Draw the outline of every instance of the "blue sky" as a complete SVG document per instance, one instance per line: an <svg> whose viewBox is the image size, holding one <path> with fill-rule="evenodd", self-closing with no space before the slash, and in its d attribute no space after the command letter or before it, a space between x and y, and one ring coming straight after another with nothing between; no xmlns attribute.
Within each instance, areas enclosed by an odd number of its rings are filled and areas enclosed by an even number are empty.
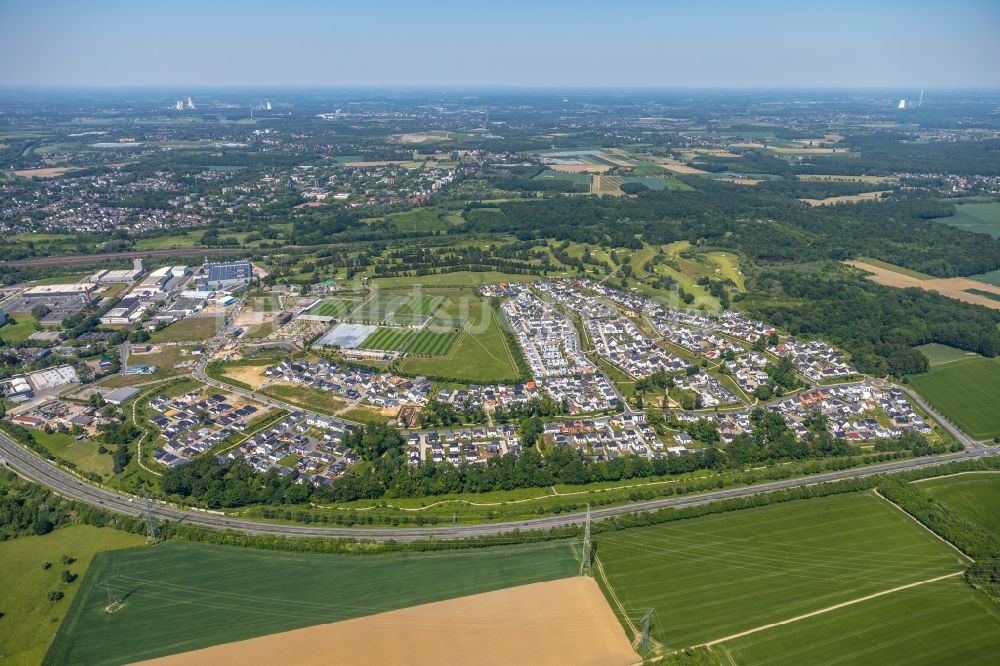
<svg viewBox="0 0 1000 666"><path fill-rule="evenodd" d="M454 1L341 0L244 0L171 0L0 0L0 84L30 85L335 86L341 85L690 86L864 87L869 86L1000 86L1000 0L877 0L795 1L777 0L625 1L479 0Z"/></svg>

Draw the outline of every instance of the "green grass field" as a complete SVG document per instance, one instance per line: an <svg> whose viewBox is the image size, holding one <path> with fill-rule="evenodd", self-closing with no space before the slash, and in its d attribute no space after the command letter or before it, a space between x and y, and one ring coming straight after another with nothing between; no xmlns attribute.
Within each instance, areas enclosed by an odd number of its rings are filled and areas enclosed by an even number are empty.
<svg viewBox="0 0 1000 666"><path fill-rule="evenodd" d="M1000 504L1000 475L984 472L948 476L919 482L919 489L927 492L956 512L995 534L1000 534L1000 513L996 512Z"/></svg>
<svg viewBox="0 0 1000 666"><path fill-rule="evenodd" d="M591 181L591 177L589 173L578 173L560 172L549 169L545 169L535 176L532 180L553 181L566 181L578 186L589 187Z"/></svg>
<svg viewBox="0 0 1000 666"><path fill-rule="evenodd" d="M333 393L308 386L292 386L280 384L274 384L264 388L261 393L293 405L312 410L318 413L331 415L346 406L347 402Z"/></svg>
<svg viewBox="0 0 1000 666"><path fill-rule="evenodd" d="M967 203L958 205L953 216L941 218L936 218L936 220L971 232L988 234L995 238L1000 238L1000 203L995 202L991 203Z"/></svg>
<svg viewBox="0 0 1000 666"><path fill-rule="evenodd" d="M425 317L434 313L444 302L445 298L441 296L432 295L430 296L413 296L409 298L393 312L393 317L402 316L412 316Z"/></svg>
<svg viewBox="0 0 1000 666"><path fill-rule="evenodd" d="M175 367L176 364L187 361L192 361L196 358L186 353L192 347L179 345L164 345L159 351L151 353L130 353L128 357L128 365L154 365L158 367L154 374L126 375L118 375L112 376L102 381L101 385L105 387L130 386L155 380L176 376L190 372L190 367Z"/></svg>
<svg viewBox="0 0 1000 666"><path fill-rule="evenodd" d="M670 649L693 646L898 586L964 570L966 563L958 554L895 507L868 492L787 503L601 535L596 540L597 551L611 587L634 624L649 607L655 610L653 636Z"/></svg>
<svg viewBox="0 0 1000 666"><path fill-rule="evenodd" d="M910 386L968 434L977 439L982 439L1000 436L1000 412L997 408L997 397L1000 393L1000 358L976 357L935 366L926 373L910 377Z"/></svg>
<svg viewBox="0 0 1000 666"><path fill-rule="evenodd" d="M361 349L372 349L392 351L397 351L402 349L408 338L415 333L414 329L404 328L399 328L379 327L368 336L359 346Z"/></svg>
<svg viewBox="0 0 1000 666"><path fill-rule="evenodd" d="M915 270L893 264L880 260L868 257L857 257L856 260L857 261L888 270L898 273L921 280L937 279L935 277Z"/></svg>
<svg viewBox="0 0 1000 666"><path fill-rule="evenodd" d="M14 323L7 323L0 327L0 339L7 343L13 343L20 342L26 339L36 332L36 320L32 317L28 315L21 315L14 318Z"/></svg>
<svg viewBox="0 0 1000 666"><path fill-rule="evenodd" d="M479 298L470 295L468 312L462 314L470 320L469 332L460 333L451 346L446 356L431 358L420 356L410 356L403 360L401 368L406 373L455 377L472 382L499 382L514 381L518 376L518 370L511 354L520 352L510 350L500 327L499 314Z"/></svg>
<svg viewBox="0 0 1000 666"><path fill-rule="evenodd" d="M387 218L399 231L437 231L447 229L450 224L442 219L436 209L420 208L415 208L405 212L390 214Z"/></svg>
<svg viewBox="0 0 1000 666"><path fill-rule="evenodd" d="M223 322L223 317L215 316L190 316L173 323L161 330L153 332L150 337L152 342L167 342L190 341L204 342L215 335L221 327Z"/></svg>
<svg viewBox="0 0 1000 666"><path fill-rule="evenodd" d="M442 274L413 277L378 278L372 281L383 288L410 287L418 284L425 286L453 286L457 287L474 286L499 282L529 282L539 279L538 277L492 271L480 272L457 271Z"/></svg>
<svg viewBox="0 0 1000 666"><path fill-rule="evenodd" d="M695 304L718 305L718 299L711 295L705 286L697 284L698 279L704 277L722 277L723 271L735 268L730 261L725 268L718 260L710 267L679 255L690 248L690 241L677 241L662 247L667 259L654 265L652 275L643 269L644 264L658 254L661 246L647 246L633 255L630 262L636 275L642 277L651 275L673 278L680 287L695 297ZM717 265L720 272L715 274ZM727 253L717 253L723 255Z"/></svg>
<svg viewBox="0 0 1000 666"><path fill-rule="evenodd" d="M984 595L973 590L959 578L941 581L900 591L820 615L723 643L714 648L723 654L723 663L739 666L793 666L821 664L899 666L943 664L981 665L994 664L1000 651L1000 609Z"/></svg>
<svg viewBox="0 0 1000 666"><path fill-rule="evenodd" d="M989 272L970 276L970 279L976 280L982 282L996 286L1000 286L1000 269Z"/></svg>
<svg viewBox="0 0 1000 666"><path fill-rule="evenodd" d="M966 293L982 296L991 300L1000 302L1000 295L990 291L984 289L972 288L963 290Z"/></svg>
<svg viewBox="0 0 1000 666"><path fill-rule="evenodd" d="M136 240L135 247L136 250L150 250L184 248L193 248L198 246L205 231L198 230L184 233L180 233L161 236L141 238Z"/></svg>
<svg viewBox="0 0 1000 666"><path fill-rule="evenodd" d="M70 525L43 536L27 536L0 542L0 560L3 564L3 582L0 586L0 660L4 664L31 666L41 663L48 646L69 608L95 553L105 550L138 546L145 542L143 537L107 528L98 528L86 525ZM81 577L68 585L60 579L64 568ZM47 593L52 590L64 592L64 599L54 602L47 601ZM63 555L76 559L72 564L62 565ZM53 563L49 570L41 567L43 560Z"/></svg>
<svg viewBox="0 0 1000 666"><path fill-rule="evenodd" d="M85 439L77 442L72 434L56 432L49 434L42 430L31 430L32 434L36 442L41 445L53 455L66 460L74 464L78 470L92 472L107 478L111 476L113 471L113 460L111 455L98 453L99 444L94 441Z"/></svg>
<svg viewBox="0 0 1000 666"><path fill-rule="evenodd" d="M739 259L735 254L726 252L707 252L706 256L718 266L719 273L716 275L724 279L728 279L732 280L740 291L745 290L744 277L739 268Z"/></svg>
<svg viewBox="0 0 1000 666"><path fill-rule="evenodd" d="M934 343L927 344L914 347L914 349L921 352L928 358L929 362L932 366L959 360L977 357L977 354L942 344Z"/></svg>
<svg viewBox="0 0 1000 666"><path fill-rule="evenodd" d="M127 663L227 642L524 584L573 576L579 564L569 543L563 541L502 548L363 556L275 552L181 542L166 542L154 547L130 550L99 556L82 582L80 591L45 661L51 664L112 664ZM125 598L125 607L112 614L105 613L106 595L99 582L110 575L116 596ZM500 621L524 621L524 618L496 618Z"/></svg>
<svg viewBox="0 0 1000 666"><path fill-rule="evenodd" d="M393 312L403 305L409 297L407 293L400 291L385 291L375 293L348 317L348 321L377 323L387 321Z"/></svg>
<svg viewBox="0 0 1000 666"><path fill-rule="evenodd" d="M339 298L329 298L322 301L314 307L310 309L309 313L313 315L333 317L338 319L349 312L358 305L358 301Z"/></svg>

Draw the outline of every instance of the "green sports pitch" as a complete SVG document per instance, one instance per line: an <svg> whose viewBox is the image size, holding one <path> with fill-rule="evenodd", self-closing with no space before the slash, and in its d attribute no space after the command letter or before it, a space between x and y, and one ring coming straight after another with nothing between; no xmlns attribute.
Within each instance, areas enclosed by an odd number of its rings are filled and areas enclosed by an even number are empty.
<svg viewBox="0 0 1000 666"><path fill-rule="evenodd" d="M559 541L491 548L368 555L334 555L269 551L172 541L153 546L99 554L88 571L46 657L46 664L111 664L130 663L234 641L416 605L574 575L580 566L571 542ZM105 612L108 600L103 580L108 579L114 598L125 600L122 608L112 613ZM440 627L441 631L461 630L459 618L455 627ZM524 621L524 618L500 618L496 621Z"/></svg>
<svg viewBox="0 0 1000 666"><path fill-rule="evenodd" d="M455 332L438 332L426 330L418 331L406 328L379 327L361 343L360 348L391 351L400 351L427 356L437 356L447 354L459 334Z"/></svg>
<svg viewBox="0 0 1000 666"><path fill-rule="evenodd" d="M355 308L359 304L356 300L336 298L325 299L311 308L309 314L319 316L332 317L338 319L342 317Z"/></svg>
<svg viewBox="0 0 1000 666"><path fill-rule="evenodd" d="M359 346L361 349L370 349L392 351L401 351L408 338L415 334L415 329L401 328L379 327L368 336Z"/></svg>
<svg viewBox="0 0 1000 666"><path fill-rule="evenodd" d="M348 319L353 322L376 324L380 323L406 325L419 325L431 317L437 309L446 302L446 298L442 296L427 296L413 295L402 292L383 291L375 294L371 297L360 307L353 312Z"/></svg>
<svg viewBox="0 0 1000 666"><path fill-rule="evenodd" d="M968 563L959 554L890 503L869 492L798 501L598 535L596 542L598 557L612 592L612 607L636 626L647 608L654 611L652 636L669 650L712 642L764 625L782 621L902 585L963 571Z"/></svg>
<svg viewBox="0 0 1000 666"><path fill-rule="evenodd" d="M411 296L397 308L393 312L393 317L416 317L425 318L431 315L447 300L441 296Z"/></svg>
<svg viewBox="0 0 1000 666"><path fill-rule="evenodd" d="M439 356L447 354L457 338L459 334L455 332L446 332L420 331L407 340L403 350L408 353L426 356Z"/></svg>

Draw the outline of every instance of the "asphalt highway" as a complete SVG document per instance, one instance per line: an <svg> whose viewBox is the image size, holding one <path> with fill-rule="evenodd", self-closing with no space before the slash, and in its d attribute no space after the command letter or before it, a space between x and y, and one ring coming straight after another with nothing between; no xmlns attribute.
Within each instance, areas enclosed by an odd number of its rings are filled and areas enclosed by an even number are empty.
<svg viewBox="0 0 1000 666"><path fill-rule="evenodd" d="M304 538L341 538L406 541L433 539L458 539L497 535L516 530L540 530L583 523L583 513L563 514L516 522L507 522L477 525L454 525L412 528L365 528L321 527L260 522L240 519L212 512L153 502L153 513L161 520L220 530L228 530L255 535L269 535ZM1000 454L1000 447L981 447L957 453L898 461L759 484L752 486L719 490L692 496L672 497L592 510L591 515L594 521L618 515L670 507L690 506L777 490L890 472L909 470ZM0 456L6 465L23 477L46 486L61 496L125 515L136 516L143 513L144 500L90 484L22 447L0 432Z"/></svg>

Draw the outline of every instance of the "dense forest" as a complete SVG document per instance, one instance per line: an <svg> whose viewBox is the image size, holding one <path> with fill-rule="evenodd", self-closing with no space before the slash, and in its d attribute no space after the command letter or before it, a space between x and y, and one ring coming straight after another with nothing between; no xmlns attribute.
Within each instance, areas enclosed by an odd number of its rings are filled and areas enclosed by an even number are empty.
<svg viewBox="0 0 1000 666"><path fill-rule="evenodd" d="M861 371L875 375L891 374L899 376L927 371L928 365L926 357L911 347L931 342L948 345L990 356L1000 355L1000 311L964 303L920 289L898 289L879 285L862 277L859 272L836 265L824 265L811 271L795 269L767 270L755 279L760 292L773 295L773 300L753 301L745 307L751 315L771 322L793 334L823 335L850 352L852 363Z"/></svg>
<svg viewBox="0 0 1000 666"><path fill-rule="evenodd" d="M929 197L909 197L841 206L815 207L789 199L785 192L753 189L697 178L686 178L698 191L648 191L633 199L618 200L583 198L526 200L501 203L498 211L467 216L466 224L456 228L455 232L513 233L521 240L549 238L630 248L639 248L638 237L653 244L684 240L730 248L763 264L774 264L869 256L941 277L975 274L1000 268L1000 240L931 221L954 213L952 205ZM805 188L802 194L818 194L831 184Z"/></svg>

